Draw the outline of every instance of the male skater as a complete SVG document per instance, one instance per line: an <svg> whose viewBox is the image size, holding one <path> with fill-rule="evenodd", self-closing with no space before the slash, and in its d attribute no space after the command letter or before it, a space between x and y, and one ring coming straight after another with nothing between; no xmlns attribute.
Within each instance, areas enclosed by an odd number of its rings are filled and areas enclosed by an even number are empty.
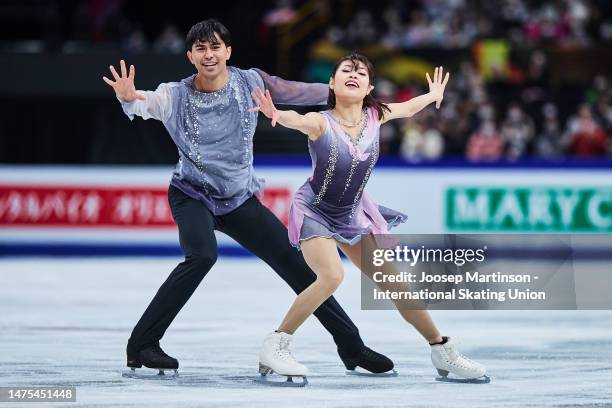
<svg viewBox="0 0 612 408"><path fill-rule="evenodd" d="M160 288L133 330L127 346L127 366L133 368L178 369L178 361L165 353L158 344L170 324L216 261L217 247L214 230L222 231L268 264L298 294L317 278L289 242L286 228L254 195L262 189L261 181L254 177L252 143L258 113L248 111L255 106L250 94L258 87L269 90L274 101L279 104L306 105L324 104L328 94L327 85L298 83L273 77L257 69L243 70L226 66L231 54L230 32L219 22L210 18L194 25L187 34L187 56L198 72L179 82L163 83L154 91L136 91L134 84L134 65L127 71L125 61L121 60L121 75L110 65L114 81L103 76L104 81L113 88L126 114L132 119L134 115L161 120L179 150L179 159L171 180L168 195L173 217L178 226L180 244L186 259L175 268ZM358 366L375 373L390 371L394 366L391 360L365 346L356 327L332 296L314 314L333 337L340 357L349 370ZM289 352L283 354L289 359L293 359Z"/></svg>

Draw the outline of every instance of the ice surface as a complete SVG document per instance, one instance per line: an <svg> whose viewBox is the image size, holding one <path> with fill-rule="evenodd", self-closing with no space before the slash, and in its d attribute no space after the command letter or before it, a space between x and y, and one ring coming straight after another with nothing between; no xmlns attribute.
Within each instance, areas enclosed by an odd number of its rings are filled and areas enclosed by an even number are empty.
<svg viewBox="0 0 612 408"><path fill-rule="evenodd" d="M61 403L54 406L157 407L242 406L292 407L441 406L450 407L557 406L612 406L612 311L527 311L431 312L443 334L454 336L465 354L487 365L492 382L485 385L437 383L425 341L393 311L360 311L359 273L349 265L345 280L336 296L358 326L367 345L393 358L400 375L392 379L347 376L330 337L315 319L310 319L295 335L294 354L310 368L309 385L302 389L273 388L255 384L259 344L267 333L275 328L295 296L265 264L255 259L220 259L168 331L161 344L167 352L181 361L180 378L175 381L147 381L121 378L125 365L125 345L130 331L155 292L179 259L90 258L84 259L31 258L33 259L0 259L0 386L77 386L77 403Z"/></svg>

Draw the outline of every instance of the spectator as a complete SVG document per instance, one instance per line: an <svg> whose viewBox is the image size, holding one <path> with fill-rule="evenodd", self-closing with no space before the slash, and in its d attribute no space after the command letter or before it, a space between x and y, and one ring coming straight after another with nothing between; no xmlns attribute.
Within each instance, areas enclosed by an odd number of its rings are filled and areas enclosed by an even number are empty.
<svg viewBox="0 0 612 408"><path fill-rule="evenodd" d="M382 39L382 43L389 47L395 48L399 48L401 46L402 38L406 29L402 22L401 17L397 9L393 7L389 7L384 11L382 16L383 18L384 24L387 30Z"/></svg>
<svg viewBox="0 0 612 408"><path fill-rule="evenodd" d="M294 7L292 0L276 0L276 6L265 14L263 18L263 22L266 26L270 27L274 27L285 24L291 23L297 17L297 13Z"/></svg>
<svg viewBox="0 0 612 408"><path fill-rule="evenodd" d="M492 105L485 103L480 107L479 114L480 124L477 130L470 135L466 149L466 155L469 161L495 161L501 159L503 153L504 143L504 139L496 127L495 122L495 113Z"/></svg>
<svg viewBox="0 0 612 408"><path fill-rule="evenodd" d="M504 143L502 136L497 130L494 122L486 121L481 126L479 130L471 135L468 142L466 154L469 161L496 161L502 158Z"/></svg>
<svg viewBox="0 0 612 408"><path fill-rule="evenodd" d="M422 122L414 120L407 120L402 128L402 140L400 150L401 157L408 161L415 162L419 162L425 160L435 160L440 158L444 150L444 141L441 134L436 128L425 126Z"/></svg>
<svg viewBox="0 0 612 408"><path fill-rule="evenodd" d="M185 48L183 35L178 31L177 27L173 24L167 24L164 28L159 36L155 41L153 47L154 52L163 53L179 54L183 53Z"/></svg>
<svg viewBox="0 0 612 408"><path fill-rule="evenodd" d="M585 98L587 103L593 105L597 104L600 99L608 93L609 89L608 81L606 77L602 75L597 75L593 80L592 86L587 90Z"/></svg>
<svg viewBox="0 0 612 408"><path fill-rule="evenodd" d="M533 121L526 115L518 104L512 103L508 109L506 117L502 124L501 132L507 147L506 155L509 159L514 160L518 159L527 154L528 146L534 135L534 128Z"/></svg>
<svg viewBox="0 0 612 408"><path fill-rule="evenodd" d="M426 14L420 10L415 10L412 14L410 23L404 37L403 45L408 48L423 46L429 44L430 26Z"/></svg>
<svg viewBox="0 0 612 408"><path fill-rule="evenodd" d="M134 27L127 35L122 41L121 45L123 50L130 53L137 53L147 51L149 47L148 42L145 35L143 31L140 27Z"/></svg>
<svg viewBox="0 0 612 408"><path fill-rule="evenodd" d="M557 114L557 109L553 104L549 103L542 108L543 126L542 132L537 137L535 145L535 151L536 155L548 159L561 157L563 153L561 142L562 135Z"/></svg>
<svg viewBox="0 0 612 408"><path fill-rule="evenodd" d="M608 96L602 96L597 103L595 114L596 119L602 126L607 135L612 135L612 107Z"/></svg>
<svg viewBox="0 0 612 408"><path fill-rule="evenodd" d="M576 156L585 158L589 157L605 155L608 147L608 143L607 136L603 129L594 119L590 106L586 104L582 104L579 109L577 117L571 119L568 125L566 135L566 143L568 147L568 152Z"/></svg>
<svg viewBox="0 0 612 408"><path fill-rule="evenodd" d="M400 150L400 155L406 160L414 162L425 160L435 160L439 159L444 151L444 140L439 130L434 125L430 111L422 111L423 116L419 118L407 119L401 129L403 135Z"/></svg>
<svg viewBox="0 0 612 408"><path fill-rule="evenodd" d="M359 10L349 24L346 31L347 36L346 37L348 41L351 45L366 45L374 42L377 38L377 34L373 17L371 12L367 10Z"/></svg>

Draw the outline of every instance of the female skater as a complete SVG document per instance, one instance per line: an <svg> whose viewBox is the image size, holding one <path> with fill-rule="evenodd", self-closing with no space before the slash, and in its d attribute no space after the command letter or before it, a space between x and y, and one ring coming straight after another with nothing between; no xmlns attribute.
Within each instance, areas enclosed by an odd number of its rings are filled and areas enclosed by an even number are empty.
<svg viewBox="0 0 612 408"><path fill-rule="evenodd" d="M299 294L278 329L266 337L260 355L260 373L274 372L288 376L305 376L308 369L293 358L290 347L292 336L304 321L336 290L343 278L343 266L336 247L339 247L356 266L360 268L362 245L375 247L373 234L383 234L406 219L404 214L376 204L364 189L379 154L379 127L391 119L411 117L434 101L439 109L449 74L444 77L442 67L436 68L432 79L426 74L430 92L402 103L382 104L370 95L372 89L373 65L364 55L354 53L340 59L335 65L329 84L328 110L320 113L312 112L302 116L294 111L280 111L276 109L268 92L264 93L258 88L252 95L258 106L254 108L272 120L272 126L278 123L286 127L298 130L307 135L314 170L312 175L295 195L290 213L289 226L289 237L291 244L302 250L306 262L317 275L317 280ZM449 372L464 379L474 379L484 376L485 367L462 356L449 337L441 337L427 310L406 310L398 308L404 319L415 327L431 346L431 359L439 374L446 378ZM355 368L349 362L345 362L350 370Z"/></svg>

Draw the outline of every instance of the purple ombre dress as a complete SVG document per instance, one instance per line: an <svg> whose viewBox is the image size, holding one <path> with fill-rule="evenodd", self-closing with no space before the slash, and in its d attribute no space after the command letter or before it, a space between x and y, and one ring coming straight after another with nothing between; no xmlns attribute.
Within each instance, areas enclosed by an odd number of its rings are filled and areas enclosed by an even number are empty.
<svg viewBox="0 0 612 408"><path fill-rule="evenodd" d="M391 228L406 220L406 215L388 208L377 205L364 189L379 155L379 125L375 108L368 108L366 112L366 122L362 131L357 139L353 140L336 121L329 111L321 112L327 120L326 131L315 141L309 140L309 150L313 165L313 175L296 192L290 211L289 220L289 237L291 244L299 249L300 241L315 237L323 237L334 238L339 242L353 245L360 241L362 234L385 234Z"/></svg>

